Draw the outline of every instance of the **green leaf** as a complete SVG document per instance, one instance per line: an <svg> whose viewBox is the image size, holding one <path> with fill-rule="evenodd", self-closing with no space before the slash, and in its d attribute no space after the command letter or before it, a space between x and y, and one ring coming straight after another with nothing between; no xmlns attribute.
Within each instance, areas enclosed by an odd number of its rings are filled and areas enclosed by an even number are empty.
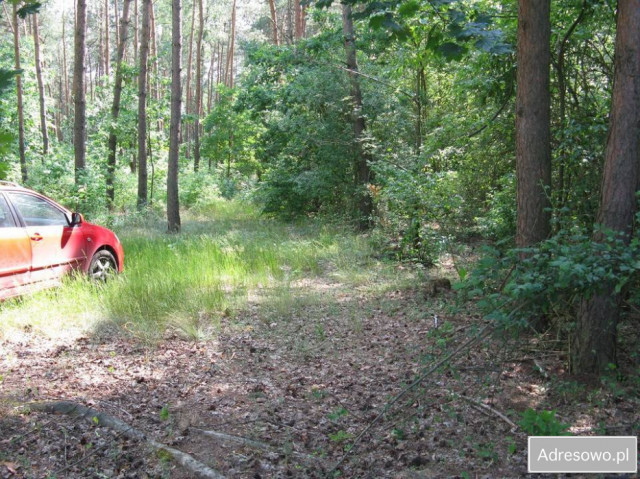
<svg viewBox="0 0 640 479"><path fill-rule="evenodd" d="M30 14L34 14L39 12L39 10L42 5L40 2L30 2L25 5L17 11L17 15L22 19L24 19Z"/></svg>
<svg viewBox="0 0 640 479"><path fill-rule="evenodd" d="M442 55L445 59L450 60L460 60L467 51L467 48L452 42L446 42L438 47L437 52Z"/></svg>

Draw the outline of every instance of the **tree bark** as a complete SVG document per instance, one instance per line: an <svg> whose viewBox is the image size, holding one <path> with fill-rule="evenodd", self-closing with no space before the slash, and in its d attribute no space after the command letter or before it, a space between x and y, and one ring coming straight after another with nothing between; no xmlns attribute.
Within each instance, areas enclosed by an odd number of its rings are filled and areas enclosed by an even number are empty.
<svg viewBox="0 0 640 479"><path fill-rule="evenodd" d="M122 17L120 23L120 32L119 36L120 40L118 47L116 61L116 67L113 102L111 110L112 126L110 130L108 142L107 172L106 181L107 204L110 210L113 208L115 196L114 189L116 162L116 153L117 143L116 124L119 116L123 77L122 79L122 66L126 44L128 36L129 12L129 7L131 0L124 0Z"/></svg>
<svg viewBox="0 0 640 479"><path fill-rule="evenodd" d="M618 3L614 85L602 185L601 202L596 221L603 228L619 233L626 243L630 240L634 215L636 210L640 153L640 0L626 0ZM576 327L572 366L575 372L586 374L598 374L616 362L617 325L622 299L620 294L615 292L615 284L602 284L602 290L591 298L582 302ZM602 230L596 230L594 240L601 241L605 239Z"/></svg>
<svg viewBox="0 0 640 479"><path fill-rule="evenodd" d="M295 38L296 42L304 37L305 27L305 10L301 4L300 0L294 0L294 10L295 32Z"/></svg>
<svg viewBox="0 0 640 479"><path fill-rule="evenodd" d="M64 93L64 101L65 115L68 119L70 110L70 101L69 84L67 63L66 42L66 15L64 12L62 15L62 41L63 63L63 71Z"/></svg>
<svg viewBox="0 0 640 479"><path fill-rule="evenodd" d="M86 0L77 0L76 7L75 41L74 50L74 84L73 88L75 112L74 113L74 140L75 162L75 179L76 185L80 185L82 179L82 175L86 167L86 110L85 73L86 31L86 23L87 9Z"/></svg>
<svg viewBox="0 0 640 479"><path fill-rule="evenodd" d="M273 42L275 46L279 46L279 37L278 28L277 13L275 4L275 0L269 0L269 5L271 17L273 37Z"/></svg>
<svg viewBox="0 0 640 479"><path fill-rule="evenodd" d="M167 175L167 207L168 233L176 233L180 232L181 225L179 209L178 177L179 155L179 140L181 121L181 6L180 0L172 0L172 68L171 101L170 138L169 159Z"/></svg>
<svg viewBox="0 0 640 479"><path fill-rule="evenodd" d="M44 85L42 75L42 63L40 55L40 44L38 22L38 18L37 14L33 14L33 27L34 49L36 73L39 95L40 123L43 142L43 155L48 155L49 142L46 118L46 107Z"/></svg>
<svg viewBox="0 0 640 479"><path fill-rule="evenodd" d="M22 81L22 75L21 73L16 76L17 114L18 112L18 131L19 153L22 183L26 183L28 179L28 174L26 160L24 128L23 94ZM12 16L13 24L14 45L15 69L21 71L20 48L20 27L17 12L17 5L14 3Z"/></svg>
<svg viewBox="0 0 640 479"><path fill-rule="evenodd" d="M531 246L547 238L550 233L550 203L549 198L551 186L550 111L549 79L550 75L550 0L541 0L534 2L527 0L519 0L518 5L517 70L516 127L517 222L516 243L519 247Z"/></svg>
<svg viewBox="0 0 640 479"><path fill-rule="evenodd" d="M367 187L373 179L373 173L369 167L370 155L364 149L362 144L366 127L365 119L363 113L363 103L358 74L358 69L351 6L343 3L342 10L344 41L347 68L349 72L353 112L353 123L355 146L354 176L356 189L356 206L358 213L358 226L362 230L372 227L373 200Z"/></svg>
<svg viewBox="0 0 640 479"><path fill-rule="evenodd" d="M198 0L199 20L199 25L198 36L196 46L197 50L196 53L196 92L195 107L194 111L195 115L194 134L194 171L197 172L199 168L200 162L200 121L202 98L202 42L204 30L203 0Z"/></svg>
<svg viewBox="0 0 640 479"><path fill-rule="evenodd" d="M138 180L137 206L140 211L147 206L148 201L147 182L148 184L147 161L147 151L146 147L147 139L147 121L146 110L147 88L147 66L149 49L150 31L149 25L150 21L151 0L143 0L142 7L142 24L140 54L140 64L138 80Z"/></svg>
<svg viewBox="0 0 640 479"><path fill-rule="evenodd" d="M110 30L109 19L109 0L104 0L104 10L105 18L104 16L105 39L104 61L105 63L105 73L108 78L110 74L110 44L109 40L110 36L109 28Z"/></svg>
<svg viewBox="0 0 640 479"><path fill-rule="evenodd" d="M232 89L234 83L233 72L233 64L235 49L235 35L236 13L236 0L233 0L231 16L231 26L228 51L227 58L226 70L225 75L226 85Z"/></svg>

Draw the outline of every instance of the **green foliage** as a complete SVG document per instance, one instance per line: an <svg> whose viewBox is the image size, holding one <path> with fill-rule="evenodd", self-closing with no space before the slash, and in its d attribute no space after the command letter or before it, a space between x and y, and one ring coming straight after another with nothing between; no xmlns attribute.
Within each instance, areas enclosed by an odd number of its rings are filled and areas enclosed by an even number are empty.
<svg viewBox="0 0 640 479"><path fill-rule="evenodd" d="M522 418L518 423L529 436L568 436L572 434L567 431L570 425L561 423L556 417L556 410L537 412L530 408L522 413Z"/></svg>
<svg viewBox="0 0 640 479"><path fill-rule="evenodd" d="M159 414L160 419L163 421L165 421L169 420L170 416L169 407L168 405L164 405L161 410Z"/></svg>
<svg viewBox="0 0 640 479"><path fill-rule="evenodd" d="M504 253L492 248L486 248L483 257L462 287L468 297L479 298L478 305L485 314L503 327L527 327L529 318L543 316L561 321L561 327L571 329L577 303L611 285L618 293L634 282L640 270L640 238L634 237L628 246L619 235L612 232L602 231L603 241L595 241L582 229L576 227L568 230L561 230L558 234L534 247L523 249L514 249Z"/></svg>

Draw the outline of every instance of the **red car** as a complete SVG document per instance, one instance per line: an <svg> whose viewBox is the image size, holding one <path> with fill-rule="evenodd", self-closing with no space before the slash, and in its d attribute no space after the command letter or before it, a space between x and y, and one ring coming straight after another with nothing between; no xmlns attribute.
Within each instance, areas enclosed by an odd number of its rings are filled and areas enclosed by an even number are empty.
<svg viewBox="0 0 640 479"><path fill-rule="evenodd" d="M105 280L111 275L121 272L123 268L124 254L122 246L116 235L108 229L86 222L81 214L73 213L47 197L13 183L0 181L0 300L56 284L63 275L71 271L82 271L97 280Z"/></svg>

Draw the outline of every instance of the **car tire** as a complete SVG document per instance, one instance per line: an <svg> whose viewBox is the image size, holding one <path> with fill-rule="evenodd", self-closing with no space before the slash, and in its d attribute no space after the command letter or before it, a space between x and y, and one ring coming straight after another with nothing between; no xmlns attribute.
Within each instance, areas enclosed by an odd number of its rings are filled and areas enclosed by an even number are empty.
<svg viewBox="0 0 640 479"><path fill-rule="evenodd" d="M104 282L116 275L118 271L116 261L112 253L106 250L101 250L96 252L91 260L88 271L89 278L95 281Z"/></svg>

